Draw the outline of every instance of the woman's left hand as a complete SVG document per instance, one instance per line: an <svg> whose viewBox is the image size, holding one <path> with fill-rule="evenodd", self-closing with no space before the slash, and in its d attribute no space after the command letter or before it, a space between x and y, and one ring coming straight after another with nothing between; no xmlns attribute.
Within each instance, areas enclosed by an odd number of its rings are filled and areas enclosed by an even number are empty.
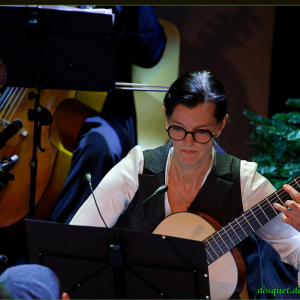
<svg viewBox="0 0 300 300"><path fill-rule="evenodd" d="M295 201L291 200L286 200L284 203L285 207L277 203L273 204L274 208L282 212L283 214L281 217L282 221L290 225L300 232L300 193L292 187L289 185L285 184L284 186L283 184L283 189L290 194Z"/></svg>

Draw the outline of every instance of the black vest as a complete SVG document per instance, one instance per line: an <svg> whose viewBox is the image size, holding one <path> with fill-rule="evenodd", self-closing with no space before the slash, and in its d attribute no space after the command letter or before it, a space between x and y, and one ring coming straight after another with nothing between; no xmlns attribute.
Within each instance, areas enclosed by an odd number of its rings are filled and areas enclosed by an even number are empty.
<svg viewBox="0 0 300 300"><path fill-rule="evenodd" d="M189 208L189 210L202 212L212 217L223 226L243 213L240 184L240 160L227 154L215 143L216 155L216 162L211 172ZM281 262L279 254L267 243L259 238L254 234L252 234L240 244L246 267L247 286L250 299L268 299L273 298L273 294L258 294L258 290L263 286L267 288L285 288L289 287L291 290L297 286L297 273L293 267ZM139 188L124 214L119 219L114 227L120 228L128 217L140 203L153 193L158 187L165 184L165 167L168 154L170 147L170 142L167 145L151 150L144 151L144 167L143 174L139 174ZM154 196L154 197L140 207L132 217L125 228L140 231L152 232L165 217L164 204L164 194ZM277 294L276 298L288 298L299 299L298 294Z"/></svg>
<svg viewBox="0 0 300 300"><path fill-rule="evenodd" d="M188 210L193 211L198 211L209 215L223 226L238 216L243 213L240 184L240 159L229 155L222 150L217 144L215 144L216 154L216 160L214 165L205 182L192 203ZM151 150L144 151L144 167L143 174L138 174L139 184L139 188L124 214L119 219L114 227L120 227L137 206L153 193L160 186L165 184L165 167L168 154L171 144L169 143L164 146ZM152 232L165 217L164 200L164 194L160 194L155 196L140 207L138 211L134 214L125 227L125 228L138 231Z"/></svg>

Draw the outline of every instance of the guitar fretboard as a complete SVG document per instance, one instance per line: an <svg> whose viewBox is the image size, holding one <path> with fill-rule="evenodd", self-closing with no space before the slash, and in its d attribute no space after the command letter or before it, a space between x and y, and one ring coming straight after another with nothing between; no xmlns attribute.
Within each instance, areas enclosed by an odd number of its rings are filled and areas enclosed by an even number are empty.
<svg viewBox="0 0 300 300"><path fill-rule="evenodd" d="M273 193L231 222L218 231L217 231L203 241L205 245L208 265L209 265L242 241L252 233L256 231L275 217L281 213L273 207L274 202L283 205L285 201L293 198L282 188ZM300 191L300 176L288 183L290 185L298 191Z"/></svg>

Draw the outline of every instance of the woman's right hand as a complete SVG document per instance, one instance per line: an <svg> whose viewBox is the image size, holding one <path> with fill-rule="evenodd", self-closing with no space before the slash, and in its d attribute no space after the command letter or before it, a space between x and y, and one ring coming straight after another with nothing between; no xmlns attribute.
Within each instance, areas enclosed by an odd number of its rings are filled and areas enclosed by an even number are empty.
<svg viewBox="0 0 300 300"><path fill-rule="evenodd" d="M283 189L290 194L292 199L294 200L288 200L284 202L285 207L277 203L273 203L274 209L275 208L283 213L281 217L282 221L290 225L300 232L300 193L295 189L291 186L286 184L284 186L283 184Z"/></svg>

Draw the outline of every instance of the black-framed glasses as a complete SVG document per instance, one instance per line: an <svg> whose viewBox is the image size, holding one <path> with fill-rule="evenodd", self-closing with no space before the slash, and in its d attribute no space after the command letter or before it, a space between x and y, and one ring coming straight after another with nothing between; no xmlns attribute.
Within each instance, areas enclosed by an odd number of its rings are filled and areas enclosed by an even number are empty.
<svg viewBox="0 0 300 300"><path fill-rule="evenodd" d="M194 139L197 143L205 144L209 142L215 135L208 130L204 129L199 129L193 132L189 132L185 131L185 129L179 126L173 125L165 129L166 130L170 138L177 141L183 140L187 135L187 134L191 134Z"/></svg>

